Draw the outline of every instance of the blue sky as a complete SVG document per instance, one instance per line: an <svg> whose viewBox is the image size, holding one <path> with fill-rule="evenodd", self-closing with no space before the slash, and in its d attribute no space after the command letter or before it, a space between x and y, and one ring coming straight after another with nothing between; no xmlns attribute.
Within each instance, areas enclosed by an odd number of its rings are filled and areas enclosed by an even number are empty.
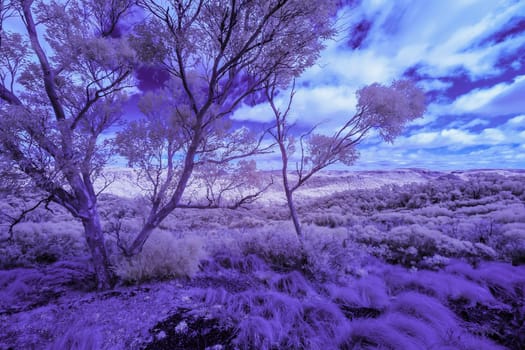
<svg viewBox="0 0 525 350"><path fill-rule="evenodd" d="M428 98L428 108L424 117L410 124L404 133L392 144L384 144L373 134L359 148L361 156L352 169L386 169L412 167L442 170L484 168L525 168L525 0L345 0L350 4L339 11L337 25L339 32L335 40L329 41L317 64L306 71L299 79L291 117L302 129L319 124L319 132L330 134L355 112L355 90L374 82L389 84L393 79L413 78L425 91ZM262 123L266 125L273 120L268 105L259 105L254 107L242 106L232 117L242 124ZM139 90L149 90L159 85L149 70L138 71L137 80ZM267 167L279 167L279 156L276 152L260 162ZM128 114L137 115L136 96L128 106ZM21 28L19 23L12 23L13 30Z"/></svg>
<svg viewBox="0 0 525 350"><path fill-rule="evenodd" d="M328 43L317 64L306 72L300 79L294 105L293 119L305 126L321 123L320 132L330 133L355 111L355 90L374 81L387 84L394 79L406 77L414 79L425 91L428 97L428 108L424 117L412 123L393 145L382 143L373 134L360 148L361 157L353 169L382 169L413 167L443 170L478 168L525 168L525 1L469 0L365 0L342 9L338 16L338 38ZM244 106L235 113L234 118L240 121L270 121L272 116L266 105L253 107Z"/></svg>

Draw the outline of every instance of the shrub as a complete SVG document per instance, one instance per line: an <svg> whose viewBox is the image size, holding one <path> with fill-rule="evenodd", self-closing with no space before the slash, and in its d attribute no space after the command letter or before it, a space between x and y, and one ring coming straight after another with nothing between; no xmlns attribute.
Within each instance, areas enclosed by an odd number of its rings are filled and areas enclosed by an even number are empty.
<svg viewBox="0 0 525 350"><path fill-rule="evenodd" d="M50 222L43 222L39 223L29 222L22 222L14 227L13 242L6 241L0 242L0 267L6 268L24 266L30 266L36 264L46 264L76 256L81 256L85 254L87 250L85 240L82 235L80 224L73 221L65 221L60 223Z"/></svg>
<svg viewBox="0 0 525 350"><path fill-rule="evenodd" d="M492 214L491 216L496 222L505 224L510 223L514 223L518 222L525 223L525 208L522 203L518 203L520 204L515 204L504 208L500 206L497 211Z"/></svg>
<svg viewBox="0 0 525 350"><path fill-rule="evenodd" d="M287 223L286 225L272 226L254 230L247 231L239 237L237 243L243 255L255 254L260 257L271 266L277 269L283 269L287 270L292 269L302 268L304 257L302 252L300 243L293 229Z"/></svg>
<svg viewBox="0 0 525 350"><path fill-rule="evenodd" d="M303 269L314 279L321 282L333 280L344 280L346 276L356 274L360 270L363 265L368 263L370 256L353 240L345 229L328 229L311 226L305 228L305 240L304 244L305 262Z"/></svg>
<svg viewBox="0 0 525 350"><path fill-rule="evenodd" d="M310 221L316 225L319 226L324 227L328 227L333 228L345 225L347 220L346 221L345 217L335 213L328 213L324 214L316 214L306 222Z"/></svg>
<svg viewBox="0 0 525 350"><path fill-rule="evenodd" d="M410 333L396 328L391 324L387 323L384 319L359 319L351 323L351 331L342 349L397 349L416 350L426 348L424 343L417 340L423 335L432 335L431 329L420 322L416 321L411 326Z"/></svg>
<svg viewBox="0 0 525 350"><path fill-rule="evenodd" d="M117 254L113 256L113 269L116 275L125 282L140 282L152 279L159 279L184 276L191 277L199 270L199 264L201 260L205 258L205 253L202 248L203 242L196 237L190 237L181 239L177 239L168 231L159 231L154 232L143 248L142 252L132 257L127 257Z"/></svg>
<svg viewBox="0 0 525 350"><path fill-rule="evenodd" d="M375 276L365 276L352 282L347 286L330 286L328 291L332 299L336 303L345 307L356 308L370 308L380 310L385 308L390 301L387 293L385 284L383 280Z"/></svg>
<svg viewBox="0 0 525 350"><path fill-rule="evenodd" d="M268 270L266 263L259 257L257 255L251 254L244 256L237 254L223 252L213 255L213 261L208 261L209 266L217 265L216 272L220 269L233 269L238 271L242 273L251 273Z"/></svg>
<svg viewBox="0 0 525 350"><path fill-rule="evenodd" d="M437 300L426 295L414 292L404 292L399 294L398 294L389 308L390 311L397 312L413 317L431 326L438 335L444 340L450 331L459 328L459 325L455 317L450 310L449 310Z"/></svg>
<svg viewBox="0 0 525 350"><path fill-rule="evenodd" d="M270 285L272 289L295 297L300 297L308 295L311 291L311 289L303 275L297 271L292 271L283 275L276 274L270 281Z"/></svg>

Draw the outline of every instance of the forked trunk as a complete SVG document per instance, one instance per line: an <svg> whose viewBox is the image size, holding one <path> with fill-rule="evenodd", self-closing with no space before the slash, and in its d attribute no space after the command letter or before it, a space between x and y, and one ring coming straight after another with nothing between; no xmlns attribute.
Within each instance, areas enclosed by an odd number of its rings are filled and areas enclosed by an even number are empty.
<svg viewBox="0 0 525 350"><path fill-rule="evenodd" d="M96 209L91 209L89 217L82 220L85 232L85 235L88 247L91 254L93 264L96 276L98 290L104 290L112 288L113 284L112 275L110 270L110 266L104 238L100 221L100 218Z"/></svg>

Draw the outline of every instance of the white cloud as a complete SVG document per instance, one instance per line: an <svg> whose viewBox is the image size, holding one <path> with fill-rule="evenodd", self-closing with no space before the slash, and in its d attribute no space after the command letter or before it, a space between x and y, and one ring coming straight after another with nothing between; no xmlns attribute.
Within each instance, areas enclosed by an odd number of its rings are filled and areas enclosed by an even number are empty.
<svg viewBox="0 0 525 350"><path fill-rule="evenodd" d="M421 133L415 134L409 137L407 140L415 145L432 145L437 140L439 136L439 132L423 132Z"/></svg>
<svg viewBox="0 0 525 350"><path fill-rule="evenodd" d="M487 125L491 123L488 120L479 118L475 118L468 121L464 120L457 120L452 122L447 125L448 128L458 128L464 130L464 129L468 129L476 127L486 126Z"/></svg>
<svg viewBox="0 0 525 350"><path fill-rule="evenodd" d="M241 106L240 108L235 111L232 117L233 120L242 121L247 121L265 123L271 122L273 119L273 112L268 104L260 104L253 107L246 105Z"/></svg>
<svg viewBox="0 0 525 350"><path fill-rule="evenodd" d="M418 85L428 92L429 91L441 91L446 90L452 86L453 84L452 82L448 82L438 79L425 79L427 80L422 80L418 82Z"/></svg>
<svg viewBox="0 0 525 350"><path fill-rule="evenodd" d="M469 146L475 144L476 136L468 132L462 130L456 129L446 129L439 132L443 142L451 147L464 146Z"/></svg>
<svg viewBox="0 0 525 350"><path fill-rule="evenodd" d="M289 117L290 122L296 122L303 126L310 126L319 125L318 131L330 134L347 119L355 113L356 100L355 91L347 86L326 86L317 86L310 88L302 87L297 89L293 99L293 102ZM234 114L232 119L242 121L250 121L267 123L273 120L273 112L268 104L265 103L252 107L245 105L238 109ZM276 105L280 110L284 110L288 104L289 92L283 92L276 100Z"/></svg>
<svg viewBox="0 0 525 350"><path fill-rule="evenodd" d="M341 113L355 112L356 99L354 91L344 86L319 86L319 87L299 89L294 97L294 102L298 104L304 111L321 112L325 112L329 114L342 112Z"/></svg>
<svg viewBox="0 0 525 350"><path fill-rule="evenodd" d="M379 52L371 50L354 52L337 50L327 50L323 55L319 63L306 71L301 78L301 81L311 81L315 84L332 83L336 83L348 85L355 89L374 82L388 82L399 76L401 72L393 65L389 64L389 58L384 56Z"/></svg>
<svg viewBox="0 0 525 350"><path fill-rule="evenodd" d="M431 103L428 107L428 113L436 116L458 114L473 114L478 116L476 120L486 119L486 124L490 118L492 118L504 115L522 114L525 109L525 79L525 75L517 76L510 82L504 82L485 88L474 89L458 97L453 102L439 102ZM471 127L476 125L463 125L463 127ZM456 126L460 123L452 123L451 126Z"/></svg>
<svg viewBox="0 0 525 350"><path fill-rule="evenodd" d="M495 97L499 95L506 90L507 90L509 85L506 83L501 83L486 89L477 89L473 90L468 93L461 96L454 101L453 106L454 110L458 112L470 112L478 110L492 101Z"/></svg>
<svg viewBox="0 0 525 350"><path fill-rule="evenodd" d="M356 99L355 92L350 88L343 86L321 86L308 89L299 89L294 97L294 107L291 114L292 121L296 120L302 124L307 125L315 125L321 123L323 128L335 128L343 123L347 119L355 113Z"/></svg>
<svg viewBox="0 0 525 350"><path fill-rule="evenodd" d="M471 128L477 126L484 126L489 124L489 121L483 119L476 118L467 123L461 126L464 128Z"/></svg>
<svg viewBox="0 0 525 350"><path fill-rule="evenodd" d="M508 120L507 124L512 126L516 125L517 126L521 126L525 127L525 114L523 114L510 119L511 120Z"/></svg>
<svg viewBox="0 0 525 350"><path fill-rule="evenodd" d="M477 119L463 125L456 124L459 126L453 128L449 127L440 131L426 130L415 131L410 136L402 136L397 139L392 147L399 149L413 150L420 149L431 149L446 148L456 151L470 147L486 147L500 145L516 145L525 143L525 125L517 123L520 121L525 120L525 116L511 119L506 123L498 127L486 128L477 133L465 130L465 126L470 124L485 125L485 123L476 123Z"/></svg>
<svg viewBox="0 0 525 350"><path fill-rule="evenodd" d="M525 2L505 1L453 1L433 0L421 1L401 0L394 2L389 1L365 0L359 7L344 11L340 15L341 27L351 27L351 23L367 20L374 22L362 47L354 51L345 48L348 32L342 31L335 42L328 43L327 49L323 52L318 66L314 67L305 74L304 79L323 82L327 79L336 79L354 86L361 86L376 81L386 83L399 76L407 69L417 64L422 65L419 70L432 77L445 76L460 68L464 69L474 78L498 73L494 66L501 55L516 51L525 44L525 36L514 37L496 44L482 46L478 45L481 40L496 32L514 16L525 11Z"/></svg>
<svg viewBox="0 0 525 350"><path fill-rule="evenodd" d="M475 89L461 96L455 100L451 106L454 112L464 113L469 112L474 112L481 115L501 115L522 113L525 108L525 82L525 74L514 78L513 82L507 83L501 83L485 89ZM447 108L447 106L442 107Z"/></svg>
<svg viewBox="0 0 525 350"><path fill-rule="evenodd" d="M499 129L495 128L489 128L483 130L479 137L481 140L488 144L500 144L505 143L506 138L507 138L505 134Z"/></svg>

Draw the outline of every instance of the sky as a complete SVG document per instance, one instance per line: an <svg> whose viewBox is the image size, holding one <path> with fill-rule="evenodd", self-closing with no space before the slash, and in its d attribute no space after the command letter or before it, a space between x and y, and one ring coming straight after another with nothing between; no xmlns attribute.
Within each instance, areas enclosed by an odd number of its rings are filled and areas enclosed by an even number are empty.
<svg viewBox="0 0 525 350"><path fill-rule="evenodd" d="M428 106L425 115L408 125L404 133L391 144L382 142L378 136L372 134L359 147L360 157L351 169L361 170L370 169L419 168L439 170L494 168L525 168L525 54L525 0L345 0L349 4L339 11L336 24L338 31L336 38L326 42L326 47L316 64L305 72L297 82L291 117L303 130L317 124L319 133L332 134L355 112L355 92L366 85L376 82L387 85L396 79L411 78L426 92ZM266 126L274 118L267 104L254 106L241 106L232 117L239 124L252 125L256 122ZM149 90L159 83L152 72L142 69L137 74L138 90ZM260 164L267 168L279 168L279 154L265 155ZM129 105L127 113L138 114L135 97Z"/></svg>
<svg viewBox="0 0 525 350"><path fill-rule="evenodd" d="M424 116L408 125L406 131L391 144L382 143L378 136L372 135L360 147L360 158L352 169L424 168L438 170L493 168L525 168L525 1L487 0L364 0L344 8L339 12L337 21L338 35L334 40L328 42L317 64L306 71L299 80L294 101L292 118L304 126L320 124L320 132L330 134L355 112L355 90L374 82L389 84L395 79L411 78L426 92L428 105ZM272 115L266 104L253 107L243 106L232 117L240 122L269 122ZM267 161L278 161L275 155Z"/></svg>

